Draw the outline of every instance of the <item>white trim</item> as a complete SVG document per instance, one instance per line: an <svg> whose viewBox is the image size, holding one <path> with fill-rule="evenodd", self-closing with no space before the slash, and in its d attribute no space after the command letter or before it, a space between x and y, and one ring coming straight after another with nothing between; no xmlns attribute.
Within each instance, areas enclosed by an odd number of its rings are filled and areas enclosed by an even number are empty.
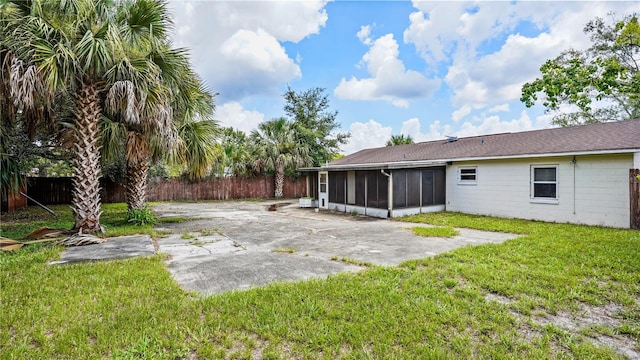
<svg viewBox="0 0 640 360"><path fill-rule="evenodd" d="M560 186L559 175L559 164L530 164L530 198L532 203L551 204L559 204L559 190ZM534 186L536 183L541 184L555 184L555 197L535 197L535 188ZM555 168L555 181L535 181L535 170L541 168Z"/></svg>
<svg viewBox="0 0 640 360"><path fill-rule="evenodd" d="M458 166L457 169L457 184L460 185L477 185L478 177L478 167L476 166ZM473 170L473 174L469 173L464 175L469 176L473 176L473 180L469 179L462 179L463 175L463 173L462 175L463 170Z"/></svg>

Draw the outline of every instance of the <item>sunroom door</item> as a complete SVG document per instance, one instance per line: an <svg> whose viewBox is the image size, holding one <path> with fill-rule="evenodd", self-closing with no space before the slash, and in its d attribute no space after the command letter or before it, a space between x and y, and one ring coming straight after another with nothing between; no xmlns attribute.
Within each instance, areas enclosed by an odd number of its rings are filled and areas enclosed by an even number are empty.
<svg viewBox="0 0 640 360"><path fill-rule="evenodd" d="M318 196L319 204L318 202L319 208L325 209L328 209L328 172L319 172L319 198Z"/></svg>

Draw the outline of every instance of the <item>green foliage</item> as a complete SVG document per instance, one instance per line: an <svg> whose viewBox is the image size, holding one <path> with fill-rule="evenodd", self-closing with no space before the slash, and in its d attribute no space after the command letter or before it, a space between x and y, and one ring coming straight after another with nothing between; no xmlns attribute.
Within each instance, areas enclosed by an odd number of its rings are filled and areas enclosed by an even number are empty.
<svg viewBox="0 0 640 360"><path fill-rule="evenodd" d="M393 146L407 144L413 144L414 142L413 138L409 135L399 134L401 135L392 135L390 139L386 142L386 147Z"/></svg>
<svg viewBox="0 0 640 360"><path fill-rule="evenodd" d="M345 273L293 283L280 282L249 290L199 297L182 290L167 272L162 256L51 267L48 262L59 258L59 247L25 247L13 253L0 253L0 303L4 304L0 324L0 346L3 358L29 359L60 358L178 359L187 358L355 358L459 358L498 359L581 358L614 359L624 356L593 338L602 334L633 345L640 334L640 321L637 300L640 296L639 251L640 236L637 231L504 219L439 212L411 219L432 224L514 232L524 235L504 243L465 247L439 256L405 262L399 267L376 266L354 273ZM565 312L580 319L591 314L583 306L600 310L614 304L613 321L573 330L560 323L544 325L541 320L550 321ZM105 222L127 210L125 204L105 204ZM35 218L23 213L23 221ZM503 301L491 300L498 295Z"/></svg>
<svg viewBox="0 0 640 360"><path fill-rule="evenodd" d="M54 217L43 209L39 207L33 206L10 213L2 214L0 221L0 225L3 231L3 236L14 239L20 239L37 228L44 227L59 229L70 229L73 225L73 217L72 212L68 205L53 205L47 206L59 215ZM137 234L148 234L152 236L160 236L159 232L153 229L153 224L149 223L145 225L140 226L127 221L127 206L123 203L109 203L102 206L103 212L101 216L102 223L106 229L105 236L110 237ZM176 222L186 221L184 219L170 218L168 219L161 219Z"/></svg>
<svg viewBox="0 0 640 360"><path fill-rule="evenodd" d="M254 170L259 171L272 171L282 174L286 171L295 171L298 167L311 165L310 151L309 147L295 126L284 118L277 118L259 124L258 129L254 130L251 135L254 146Z"/></svg>
<svg viewBox="0 0 640 360"><path fill-rule="evenodd" d="M460 234L459 231L449 226L445 226L443 227L413 227L412 229L413 233L420 236L429 237L434 237L451 238Z"/></svg>
<svg viewBox="0 0 640 360"><path fill-rule="evenodd" d="M640 118L640 75L638 63L640 63L640 29L637 16L632 15L612 25L605 23L603 19L596 18L585 25L584 32L591 37L592 45L587 51L567 50L555 59L546 61L540 69L543 76L523 86L521 100L529 108L538 101L538 94L543 93L543 105L547 111L555 113L553 123L563 126L589 123L635 119ZM575 107L577 111L567 112L567 105Z"/></svg>
<svg viewBox="0 0 640 360"><path fill-rule="evenodd" d="M248 176L253 174L253 162L251 145L249 140L244 132L229 127L223 128L217 142L217 156L212 174L216 176Z"/></svg>
<svg viewBox="0 0 640 360"><path fill-rule="evenodd" d="M217 157L215 143L216 137L218 133L218 126L216 122L212 120L186 120L180 123L178 131L181 142L183 145L182 156L180 157L186 166L186 175L191 180L198 180L203 178L209 174Z"/></svg>
<svg viewBox="0 0 640 360"><path fill-rule="evenodd" d="M158 221L157 217L153 211L149 207L145 207L141 209L129 209L127 212L127 221L131 223L139 226L146 225L155 225Z"/></svg>
<svg viewBox="0 0 640 360"><path fill-rule="evenodd" d="M318 166L332 160L334 156L340 152L340 146L346 143L351 134L336 131L340 126L336 121L337 111L330 111L328 96L324 93L325 89L317 87L301 92L296 92L289 87L283 96L286 103L284 107L285 114L292 120L294 125L301 136L302 142L309 147L309 153L313 161L312 166Z"/></svg>

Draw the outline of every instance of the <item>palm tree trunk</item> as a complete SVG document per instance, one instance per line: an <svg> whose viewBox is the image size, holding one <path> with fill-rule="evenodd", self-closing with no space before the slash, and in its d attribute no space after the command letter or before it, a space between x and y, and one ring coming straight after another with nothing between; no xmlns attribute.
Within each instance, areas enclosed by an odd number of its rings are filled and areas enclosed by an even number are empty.
<svg viewBox="0 0 640 360"><path fill-rule="evenodd" d="M74 145L74 168L72 202L72 208L75 220L73 231L95 233L104 232L100 222L101 211L100 188L100 150L98 144L98 124L100 116L99 88L96 83L89 82L82 84L75 96L75 101L76 141Z"/></svg>
<svg viewBox="0 0 640 360"><path fill-rule="evenodd" d="M145 137L141 134L133 132L129 132L126 146L127 152L126 175L126 190L125 195L128 211L144 209L146 206L146 193L148 169L148 163L150 157L148 143Z"/></svg>
<svg viewBox="0 0 640 360"><path fill-rule="evenodd" d="M274 197L279 198L283 197L284 175L284 167L280 165L276 165L275 184L275 192Z"/></svg>

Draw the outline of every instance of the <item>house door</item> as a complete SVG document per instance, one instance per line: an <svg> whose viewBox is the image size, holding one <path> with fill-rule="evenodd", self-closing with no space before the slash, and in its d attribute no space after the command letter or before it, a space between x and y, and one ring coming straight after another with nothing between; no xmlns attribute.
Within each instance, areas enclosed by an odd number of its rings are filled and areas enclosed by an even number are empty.
<svg viewBox="0 0 640 360"><path fill-rule="evenodd" d="M319 194L318 201L319 208L326 209L328 209L328 173L326 172L319 172Z"/></svg>

